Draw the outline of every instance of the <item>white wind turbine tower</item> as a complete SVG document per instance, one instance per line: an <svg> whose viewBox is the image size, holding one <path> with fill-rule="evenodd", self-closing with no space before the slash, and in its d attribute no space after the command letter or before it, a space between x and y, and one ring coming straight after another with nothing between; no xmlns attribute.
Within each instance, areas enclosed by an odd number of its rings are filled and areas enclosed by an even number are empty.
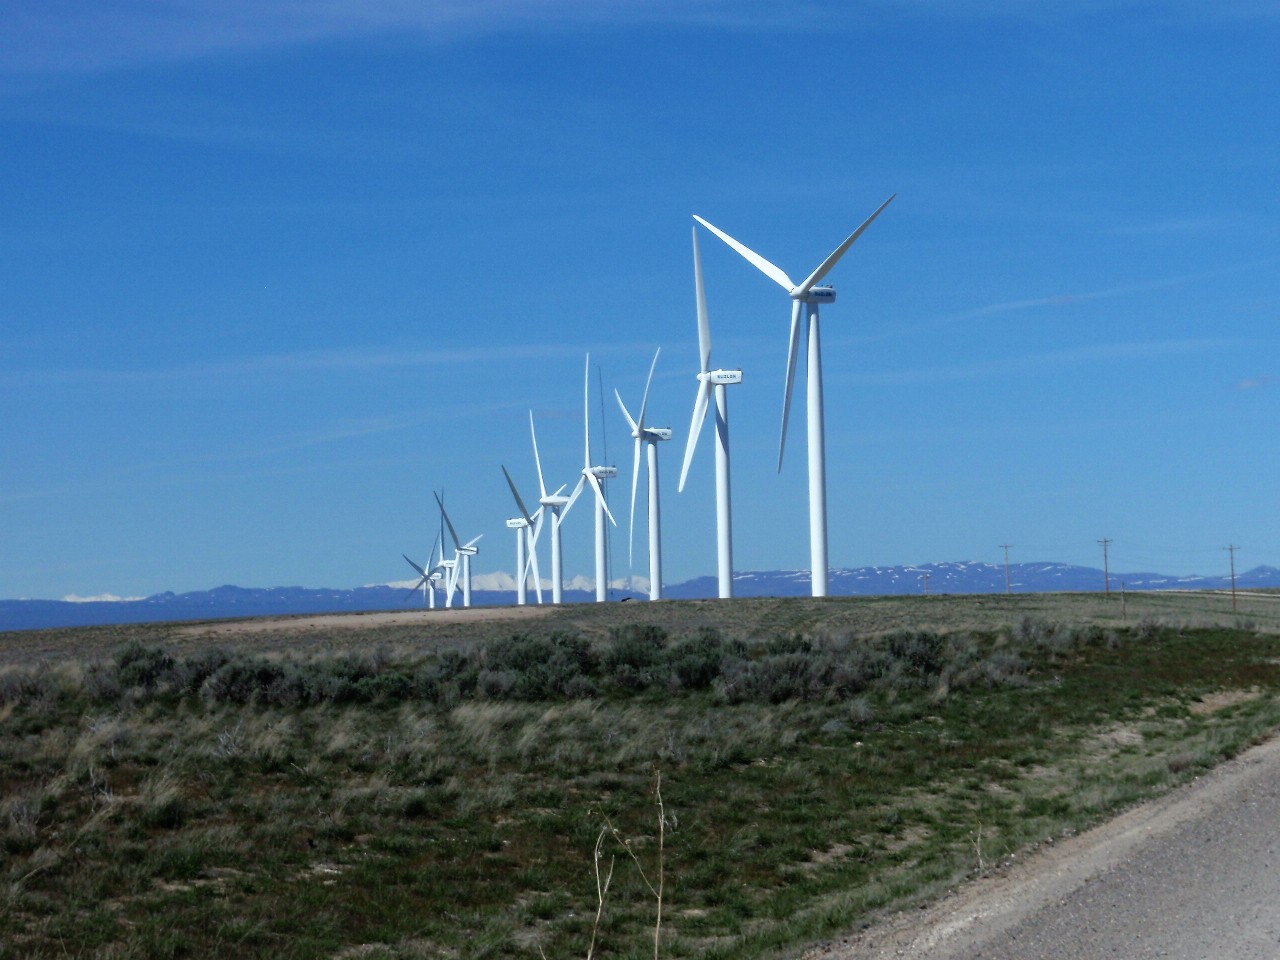
<svg viewBox="0 0 1280 960"><path fill-rule="evenodd" d="M564 519L581 492L585 482L585 476L580 478L571 495L563 496L563 485L553 494L548 495L541 467L532 412L530 410L530 428L540 490L540 503L543 509L530 542L530 551L536 563L536 541L549 510L551 517L551 572L552 604L563 603L563 568L560 529Z"/></svg>
<svg viewBox="0 0 1280 960"><path fill-rule="evenodd" d="M537 535L540 529L541 519L545 508L540 506L531 516L504 465L502 469L521 515L506 521L508 528L516 530L516 551L517 605L526 605L528 601L527 592L528 573L531 566L533 575L538 605L543 603L542 589L537 561L536 548Z"/></svg>
<svg viewBox="0 0 1280 960"><path fill-rule="evenodd" d="M896 196L895 194L882 203L859 227L800 284L796 284L778 267L696 215L696 220L719 237L768 277L784 288L793 301L778 462L779 472L782 464L799 341L800 318L806 307L808 446L812 596L826 596L828 591L828 565L824 421L819 326L819 304L835 302L835 289L820 282L864 231Z"/></svg>
<svg viewBox="0 0 1280 960"><path fill-rule="evenodd" d="M443 505L441 498L437 493L436 498L440 508L443 520L455 545L455 564L447 589L446 607L451 606L452 596L461 579L463 608L471 607L471 558L479 553L476 545L483 535L477 536L465 544L461 543Z"/></svg>
<svg viewBox="0 0 1280 960"><path fill-rule="evenodd" d="M678 490L683 491L696 443L706 416L709 399L714 392L716 411L716 495L718 594L720 598L732 598L732 534L730 480L729 436L726 386L742 382L742 370L710 369L711 341L697 237L697 228L693 227L693 248L700 359L699 385Z"/></svg>
<svg viewBox="0 0 1280 960"><path fill-rule="evenodd" d="M597 602L604 602L608 600L607 542L605 517L616 526L616 521L609 510L603 491L601 480L616 478L618 470L615 466L591 465L589 410L590 406L589 385L589 372L590 362L588 353L584 375L584 465L578 489L585 483L589 483L595 495L595 585Z"/></svg>
<svg viewBox="0 0 1280 960"><path fill-rule="evenodd" d="M650 601L661 600L662 569L661 564L661 535L657 449L657 442L671 440L673 431L669 428L651 427L644 422L650 385L660 348L655 353L646 382L638 417L633 419L616 388L615 397L631 429L631 435L635 441L629 536L629 564L633 553L635 506L642 445L647 449L649 541Z"/></svg>

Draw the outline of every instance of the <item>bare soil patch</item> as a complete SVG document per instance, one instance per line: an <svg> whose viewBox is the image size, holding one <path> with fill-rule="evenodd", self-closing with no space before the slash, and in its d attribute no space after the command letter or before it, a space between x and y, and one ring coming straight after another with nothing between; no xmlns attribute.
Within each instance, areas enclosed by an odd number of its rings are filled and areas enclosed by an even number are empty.
<svg viewBox="0 0 1280 960"><path fill-rule="evenodd" d="M264 633L305 632L335 630L361 630L395 626L409 627L524 620L545 616L555 608L547 606L478 607L449 609L332 614L291 617L260 618L247 620L198 623L181 626L174 631L175 635L184 637L207 636L229 636L238 637Z"/></svg>

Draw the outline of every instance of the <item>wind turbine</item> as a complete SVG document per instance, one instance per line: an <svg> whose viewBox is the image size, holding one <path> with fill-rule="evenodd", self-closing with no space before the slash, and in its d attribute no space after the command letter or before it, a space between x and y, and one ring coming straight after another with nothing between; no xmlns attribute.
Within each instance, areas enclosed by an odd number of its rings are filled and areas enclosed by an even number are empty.
<svg viewBox="0 0 1280 960"><path fill-rule="evenodd" d="M447 589L446 607L451 606L453 592L461 578L463 608L471 607L471 558L479 552L475 545L484 535L477 536L465 544L461 543L443 505L441 498L437 493L436 498L440 508L443 520L455 545L455 565Z"/></svg>
<svg viewBox="0 0 1280 960"><path fill-rule="evenodd" d="M742 370L710 369L711 342L696 227L692 232L700 359L699 385L678 490L683 491L692 457L706 414L710 397L714 393L716 412L716 505L717 527L718 595L721 599L732 597L732 535L730 477L729 435L726 386L742 382Z"/></svg>
<svg viewBox="0 0 1280 960"><path fill-rule="evenodd" d="M540 506L532 515L528 511L504 465L502 469L521 515L506 521L508 528L516 530L517 605L527 605L527 586L529 567L532 569L538 605L543 603L542 589L537 561L536 546L537 535L540 529L544 507Z"/></svg>
<svg viewBox="0 0 1280 960"><path fill-rule="evenodd" d="M608 600L607 544L605 517L616 526L616 521L609 510L603 491L601 480L616 478L618 470L615 466L591 465L590 437L589 354L587 354L584 376L584 465L578 487L580 489L583 483L589 483L595 495L595 562L596 602L604 602Z"/></svg>
<svg viewBox="0 0 1280 960"><path fill-rule="evenodd" d="M435 594L434 585L440 574L438 566L434 566L429 569L421 566L403 554L401 555L421 577L408 591L408 595L415 593L420 586L423 590L423 599L424 607L435 608ZM426 561L430 564L439 543L439 534Z"/></svg>
<svg viewBox="0 0 1280 960"><path fill-rule="evenodd" d="M806 334L807 352L807 441L808 449L812 596L826 596L828 591L828 568L824 418L819 325L819 305L836 301L833 286L820 282L850 247L897 195L885 201L800 284L794 283L784 271L700 217L693 218L718 236L764 274L785 289L793 302L778 461L779 473L782 465L799 341L800 318L807 308Z"/></svg>
<svg viewBox="0 0 1280 960"><path fill-rule="evenodd" d="M456 554L452 559L446 559L444 555L443 535L444 531L444 519L442 499L441 495L435 493L441 512L437 541L439 545L439 557L436 564L431 573L433 581L443 580L443 588L445 592L445 609L451 609L459 565ZM434 605L434 594L432 600Z"/></svg>
<svg viewBox="0 0 1280 960"><path fill-rule="evenodd" d="M635 506L642 445L647 448L649 540L650 582L650 601L661 600L662 569L661 564L661 541L657 446L657 442L671 440L673 433L671 428L651 427L644 422L650 385L660 348L655 352L646 383L638 418L633 419L616 388L615 397L631 429L631 435L635 441L629 534L629 564L633 551Z"/></svg>
<svg viewBox="0 0 1280 960"><path fill-rule="evenodd" d="M585 476L580 478L572 493L568 496L562 495L563 485L552 494L547 493L539 455L532 411L530 411L530 428L541 497L539 501L544 511L537 523L530 544L531 554L536 558L536 542L548 510L551 516L551 570L552 604L563 603L563 570L560 528L565 517L580 494L585 483Z"/></svg>

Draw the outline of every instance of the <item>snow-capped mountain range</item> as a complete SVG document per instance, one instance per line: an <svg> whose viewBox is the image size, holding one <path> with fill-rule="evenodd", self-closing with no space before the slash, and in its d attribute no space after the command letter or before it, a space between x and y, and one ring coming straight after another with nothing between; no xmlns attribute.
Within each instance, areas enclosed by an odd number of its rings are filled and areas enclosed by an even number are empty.
<svg viewBox="0 0 1280 960"><path fill-rule="evenodd" d="M248 588L229 586L180 594L167 592L139 599L68 598L64 600L0 600L0 631L109 624L394 609L421 604L422 598L406 589L413 581L341 589L292 587ZM1005 567L981 562L956 562L831 570L829 584L831 595L898 595L924 593L937 594L1001 593L1005 591ZM1050 562L1010 564L1009 585L1014 593L1103 591L1106 582L1101 569ZM807 596L811 591L808 571L739 572L734 576L735 596ZM1175 576L1138 572L1110 574L1111 590L1230 589L1229 576ZM508 605L514 602L514 580L510 574L500 572L474 576L472 598L475 605ZM665 586L664 595L672 600L716 597L716 578L708 576ZM1280 568L1260 566L1236 576L1237 589L1280 588ZM644 578L626 578L612 582L611 599L645 599L648 585ZM565 602L593 602L593 581L577 576L565 585Z"/></svg>

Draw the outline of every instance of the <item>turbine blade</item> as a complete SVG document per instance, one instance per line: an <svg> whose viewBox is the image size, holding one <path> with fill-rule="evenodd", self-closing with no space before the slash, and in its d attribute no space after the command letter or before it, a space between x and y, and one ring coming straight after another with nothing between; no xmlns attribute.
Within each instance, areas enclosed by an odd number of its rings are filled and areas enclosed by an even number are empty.
<svg viewBox="0 0 1280 960"><path fill-rule="evenodd" d="M425 570L420 566L405 555L403 553L402 556L421 576L425 576Z"/></svg>
<svg viewBox="0 0 1280 960"><path fill-rule="evenodd" d="M544 509L540 509L535 515L535 522L530 534L531 539L530 542L531 549L535 546L540 535L545 515Z"/></svg>
<svg viewBox="0 0 1280 960"><path fill-rule="evenodd" d="M785 289L790 293L795 285L781 269L723 232L702 218L695 215L694 219L712 232L730 246L767 276Z"/></svg>
<svg viewBox="0 0 1280 960"><path fill-rule="evenodd" d="M633 474L631 490L631 499L629 529L629 568L633 563L634 520L641 452L643 441L640 436L636 436L635 443L633 465Z"/></svg>
<svg viewBox="0 0 1280 960"><path fill-rule="evenodd" d="M443 505L443 503L439 495L433 493L440 508L442 517L446 525L455 544L455 548L460 547L459 539Z"/></svg>
<svg viewBox="0 0 1280 960"><path fill-rule="evenodd" d="M699 385L680 479L678 486L678 492L682 492L686 481L694 450L706 416L711 389L711 385L703 380Z"/></svg>
<svg viewBox="0 0 1280 960"><path fill-rule="evenodd" d="M578 482L568 499L568 501L559 513L558 518L553 514L553 521L557 526L561 525L569 512L581 493L586 481L586 473L584 472L579 478Z"/></svg>
<svg viewBox="0 0 1280 960"><path fill-rule="evenodd" d="M473 547L483 538L483 534L482 534L474 538L464 545L465 548L469 548Z"/></svg>
<svg viewBox="0 0 1280 960"><path fill-rule="evenodd" d="M540 463L540 459L536 439L536 432L534 428L533 414L531 410L529 416L535 462L537 469L540 490L542 498L546 498L546 488Z"/></svg>
<svg viewBox="0 0 1280 960"><path fill-rule="evenodd" d="M406 594L402 601L407 603L409 599L415 595L420 587L426 582L426 578L424 575L414 586L406 590Z"/></svg>
<svg viewBox="0 0 1280 960"><path fill-rule="evenodd" d="M509 474L503 464L502 469L521 514L524 519L532 524L532 519Z"/></svg>
<svg viewBox="0 0 1280 960"><path fill-rule="evenodd" d="M591 466L590 432L589 423L589 352L586 358L586 365L584 371L584 469Z"/></svg>
<svg viewBox="0 0 1280 960"><path fill-rule="evenodd" d="M792 319L789 342L786 380L784 390L784 399L777 469L781 471L793 389L798 351L799 327L803 305L802 301L793 300Z"/></svg>
<svg viewBox="0 0 1280 960"><path fill-rule="evenodd" d="M615 387L615 395L619 405L631 429L633 438L639 434L639 427L637 422L630 414L617 389Z"/></svg>
<svg viewBox="0 0 1280 960"><path fill-rule="evenodd" d="M604 512L611 522L616 526L616 521L613 517L609 509L600 481L594 474L589 471L584 471L583 476L590 485L596 497Z"/></svg>
<svg viewBox="0 0 1280 960"><path fill-rule="evenodd" d="M896 196L895 193L883 203L795 290L792 296L803 296L826 275L847 250Z"/></svg>
<svg viewBox="0 0 1280 960"><path fill-rule="evenodd" d="M697 236L697 227L692 228L695 281L696 304L700 357L700 372L705 373L709 370L711 350L711 340L705 294Z"/></svg>
<svg viewBox="0 0 1280 960"><path fill-rule="evenodd" d="M640 409L638 420L638 426L640 434L643 434L645 419L645 413L647 406L647 400L657 360L660 353L660 346L655 352L647 379ZM637 439L642 438L638 436Z"/></svg>

